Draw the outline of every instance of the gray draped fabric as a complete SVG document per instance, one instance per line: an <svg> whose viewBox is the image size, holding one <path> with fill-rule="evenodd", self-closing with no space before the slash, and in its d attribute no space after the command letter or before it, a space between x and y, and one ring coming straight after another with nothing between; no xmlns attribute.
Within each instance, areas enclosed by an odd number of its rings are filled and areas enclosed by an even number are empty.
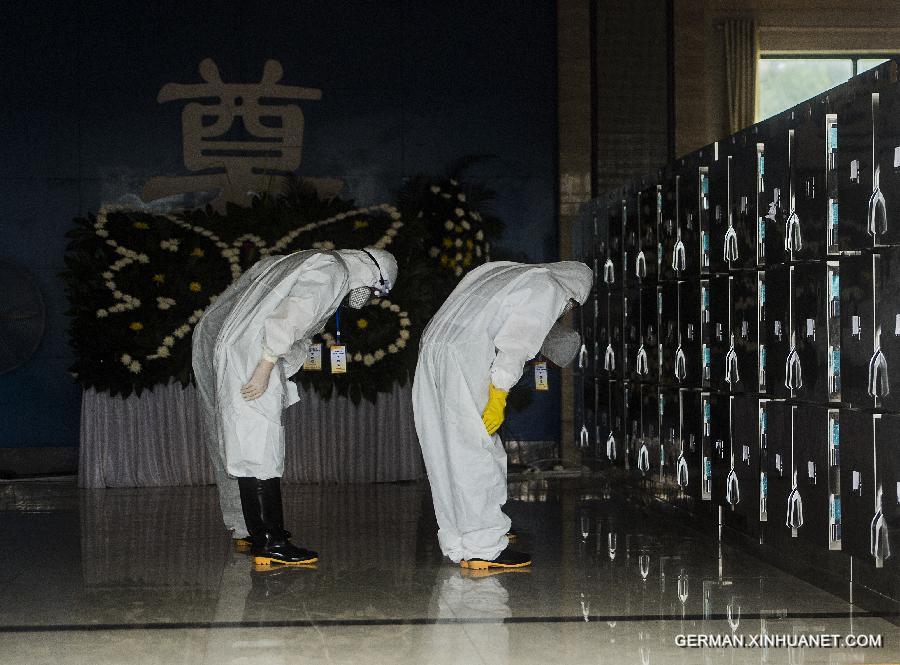
<svg viewBox="0 0 900 665"><path fill-rule="evenodd" d="M79 475L79 485L84 488L201 485L213 483L214 478L201 437L201 419L195 388L171 384L156 387L153 391L123 399L89 389L83 393L81 420ZM377 404L362 401L357 407L347 398L335 397L326 401L311 393L300 390L301 401L285 411L286 447L284 481L289 482L331 482L335 483L382 482L418 479L423 477L420 451L414 429L409 385L379 396Z"/></svg>

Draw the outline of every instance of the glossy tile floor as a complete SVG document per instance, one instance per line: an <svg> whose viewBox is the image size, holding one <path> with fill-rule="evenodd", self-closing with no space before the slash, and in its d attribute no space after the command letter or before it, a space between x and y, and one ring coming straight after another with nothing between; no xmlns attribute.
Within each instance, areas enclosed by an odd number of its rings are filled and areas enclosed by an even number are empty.
<svg viewBox="0 0 900 665"><path fill-rule="evenodd" d="M475 575L441 560L427 485L285 486L287 523L298 543L319 549L323 558L316 568L254 571L246 555L236 554L218 522L214 488L78 491L70 481L0 484L4 539L0 539L0 663L282 664L291 663L596 663L900 663L900 628L881 617L897 608L867 612L654 511L587 489L579 482L511 484L508 511L522 536L520 546L535 553L531 571ZM855 634L882 635L882 648L681 648L676 636L692 634L725 636Z"/></svg>

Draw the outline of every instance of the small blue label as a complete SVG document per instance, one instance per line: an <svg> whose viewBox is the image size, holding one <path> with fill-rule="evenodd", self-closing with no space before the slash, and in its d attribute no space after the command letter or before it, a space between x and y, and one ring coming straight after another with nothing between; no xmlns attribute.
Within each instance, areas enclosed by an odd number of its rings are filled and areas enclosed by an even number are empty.
<svg viewBox="0 0 900 665"><path fill-rule="evenodd" d="M832 347L832 370L835 375L839 375L841 366L840 361L840 349L837 347Z"/></svg>
<svg viewBox="0 0 900 665"><path fill-rule="evenodd" d="M705 458L704 461L704 474L705 478L710 478L711 476L711 462L709 458Z"/></svg>
<svg viewBox="0 0 900 665"><path fill-rule="evenodd" d="M837 227L839 222L838 201L836 200L832 200L830 210L830 222L832 227Z"/></svg>
<svg viewBox="0 0 900 665"><path fill-rule="evenodd" d="M711 361L711 351L709 347L704 346L703 353L703 358L704 364L709 365Z"/></svg>
<svg viewBox="0 0 900 665"><path fill-rule="evenodd" d="M760 487L761 496L766 497L767 495L767 491L768 487L767 480L767 476L765 473L761 474Z"/></svg>
<svg viewBox="0 0 900 665"><path fill-rule="evenodd" d="M662 196L661 192L658 191L657 196L657 210L660 211L662 210Z"/></svg>
<svg viewBox="0 0 900 665"><path fill-rule="evenodd" d="M766 301L766 288L765 284L761 284L760 287L759 291L760 295L760 302L764 305Z"/></svg>
<svg viewBox="0 0 900 665"><path fill-rule="evenodd" d="M702 287L701 291L702 295L702 306L704 310L709 308L709 293L707 287Z"/></svg>
<svg viewBox="0 0 900 665"><path fill-rule="evenodd" d="M702 248L704 252L708 252L709 250L709 239L708 235L704 232L702 232Z"/></svg>
<svg viewBox="0 0 900 665"><path fill-rule="evenodd" d="M831 445L836 448L840 446L839 421L835 419L832 421L831 432Z"/></svg>
<svg viewBox="0 0 900 665"><path fill-rule="evenodd" d="M835 495L833 499L832 520L836 523L840 523L842 520L842 514L841 501L840 497Z"/></svg>
<svg viewBox="0 0 900 665"><path fill-rule="evenodd" d="M763 154L760 154L759 157L758 161L759 175L761 176L765 174L765 158Z"/></svg>
<svg viewBox="0 0 900 665"><path fill-rule="evenodd" d="M763 242L765 239L765 234L766 230L765 221L763 217L759 217L759 229L758 233L760 242Z"/></svg>
<svg viewBox="0 0 900 665"><path fill-rule="evenodd" d="M829 146L832 151L836 151L838 144L838 132L837 125L831 125L829 132Z"/></svg>
<svg viewBox="0 0 900 665"><path fill-rule="evenodd" d="M764 410L760 412L760 427L762 432L766 434L767 428L767 412Z"/></svg>
<svg viewBox="0 0 900 665"><path fill-rule="evenodd" d="M704 422L708 423L711 419L711 406L709 402L705 402L704 407Z"/></svg>
<svg viewBox="0 0 900 665"><path fill-rule="evenodd" d="M709 179L707 175L701 175L701 191L703 195L708 195L709 191Z"/></svg>
<svg viewBox="0 0 900 665"><path fill-rule="evenodd" d="M840 295L840 278L839 273L836 272L831 275L831 295L832 299L837 299Z"/></svg>
<svg viewBox="0 0 900 665"><path fill-rule="evenodd" d="M764 368L766 365L766 350L765 346L761 344L760 347L760 363Z"/></svg>

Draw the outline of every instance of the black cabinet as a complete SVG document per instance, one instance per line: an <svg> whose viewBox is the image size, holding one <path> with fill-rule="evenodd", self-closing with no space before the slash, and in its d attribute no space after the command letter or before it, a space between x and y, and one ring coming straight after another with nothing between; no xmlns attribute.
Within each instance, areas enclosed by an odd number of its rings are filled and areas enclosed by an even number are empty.
<svg viewBox="0 0 900 665"><path fill-rule="evenodd" d="M659 299L656 285L645 285L640 288L640 311L641 325L639 333L638 344L634 360L635 379L645 383L659 384L659 340L658 336L659 324Z"/></svg>
<svg viewBox="0 0 900 665"><path fill-rule="evenodd" d="M606 303L608 318L607 336L601 350L602 359L600 365L603 369L603 374L609 379L624 379L626 375L624 350L626 339L626 326L624 304L622 291L608 293Z"/></svg>
<svg viewBox="0 0 900 665"><path fill-rule="evenodd" d="M676 451L675 468L675 474L676 482L683 492L697 499L702 499L701 489L703 476L702 468L703 450L703 437L704 425L701 402L701 392L696 390L681 389L679 393L680 411L680 421L679 446Z"/></svg>
<svg viewBox="0 0 900 665"><path fill-rule="evenodd" d="M659 218L658 238L659 246L657 258L658 262L658 280L663 281L672 281L682 278L686 269L686 253L683 240L676 250L676 245L681 238L680 227L680 211L678 205L678 182L674 173L671 169L660 171L658 196Z"/></svg>
<svg viewBox="0 0 900 665"><path fill-rule="evenodd" d="M733 136L724 144L727 152L728 186L728 201L726 227L723 250L729 268L733 270L743 269L748 270L756 269L759 265L760 244L758 238L759 227L757 211L759 178L758 170L757 135L753 129L748 129Z"/></svg>
<svg viewBox="0 0 900 665"><path fill-rule="evenodd" d="M676 360L678 356L679 336L678 316L679 302L678 292L679 288L679 282L664 282L657 285L657 302L659 310L659 327L657 332L659 343L659 383L663 386L670 387L679 385L679 379L676 375Z"/></svg>
<svg viewBox="0 0 900 665"><path fill-rule="evenodd" d="M729 183L729 160L723 145L717 143L712 146L712 153L708 168L708 190L709 250L709 266L712 273L728 272L729 264L724 254L726 234L728 229Z"/></svg>
<svg viewBox="0 0 900 665"><path fill-rule="evenodd" d="M758 137L762 142L762 165L761 192L759 198L759 215L764 237L763 242L766 266L771 266L786 262L791 258L785 249L785 226L790 214L790 194L791 172L789 143L790 139L790 116L788 111L769 119L759 127Z"/></svg>
<svg viewBox="0 0 900 665"><path fill-rule="evenodd" d="M625 288L639 286L643 280L638 278L638 258L642 249L641 217L640 213L641 199L641 191L640 186L630 185L622 189L622 206L621 211L623 230L624 249L622 270L623 274L622 283Z"/></svg>
<svg viewBox="0 0 900 665"><path fill-rule="evenodd" d="M764 367L766 385L768 394L780 398L790 398L790 391L785 384L785 372L787 359L791 349L790 307L791 303L791 266L779 265L766 271L765 280L764 317L765 318Z"/></svg>
<svg viewBox="0 0 900 665"><path fill-rule="evenodd" d="M679 279L697 279L702 272L708 272L708 266L703 267L703 247L708 238L703 232L703 206L708 197L701 194L701 184L700 157L695 153L682 159L677 163L675 172L676 218L676 237L675 246L680 256L667 255L670 261L677 259L677 270Z"/></svg>
<svg viewBox="0 0 900 665"><path fill-rule="evenodd" d="M832 495L829 473L833 425L839 414L838 409L830 409L826 406L806 404L797 404L794 409L794 463L797 474L797 487L803 504L803 525L798 531L799 537L821 548L829 549L834 534L830 520L832 506L831 499Z"/></svg>
<svg viewBox="0 0 900 665"><path fill-rule="evenodd" d="M724 508L723 516L725 524L749 534L755 535L759 532L760 514L760 423L763 417L767 402L755 396L741 395L732 395L730 399L730 420L731 424L730 449L726 462L727 469Z"/></svg>
<svg viewBox="0 0 900 665"><path fill-rule="evenodd" d="M638 252L633 262L635 275L641 284L655 284L658 278L658 272L659 262L658 258L659 248L658 231L661 221L662 208L661 190L655 179L645 179L638 193L639 241Z"/></svg>
<svg viewBox="0 0 900 665"><path fill-rule="evenodd" d="M874 194L873 209L870 214L873 224L880 232L874 237L878 245L900 245L900 86L894 85L884 86L875 109L875 125L874 146L880 194Z"/></svg>
<svg viewBox="0 0 900 665"><path fill-rule="evenodd" d="M623 376L629 381L637 381L641 379L636 363L637 355L641 345L641 289L637 287L629 287L624 292L623 298L624 316L624 337L622 366Z"/></svg>
<svg viewBox="0 0 900 665"><path fill-rule="evenodd" d="M792 462L791 457L794 415L792 406L789 402L779 401L768 401L761 423L763 447L760 460L761 480L760 489L761 495L760 504L761 518L770 523L772 529L782 531L787 528L785 524L789 497L792 487Z"/></svg>
<svg viewBox="0 0 900 665"><path fill-rule="evenodd" d="M838 229L839 246L841 250L858 250L873 247L876 238L869 232L869 202L874 192L873 127L873 105L877 116L879 95L866 89L856 88L843 97L837 104L837 128L838 140L837 163L838 203L839 216Z"/></svg>
<svg viewBox="0 0 900 665"><path fill-rule="evenodd" d="M677 342L681 350L679 355L677 345L675 350L676 358L683 357L683 368L679 368L679 383L682 387L693 388L709 387L709 383L704 378L704 358L702 317L701 308L701 282L696 280L686 280L678 283L678 338Z"/></svg>
<svg viewBox="0 0 900 665"><path fill-rule="evenodd" d="M728 390L733 393L765 393L765 384L760 382L763 375L760 370L761 346L763 339L763 331L760 326L760 295L765 274L760 271L742 271L729 275L730 309L730 335L725 367Z"/></svg>
<svg viewBox="0 0 900 665"><path fill-rule="evenodd" d="M703 357L703 379L712 390L727 391L728 387L726 380L726 356L730 347L729 324L730 315L729 300L729 275L712 275L708 278L701 280L701 316L703 343L702 353Z"/></svg>
<svg viewBox="0 0 900 665"><path fill-rule="evenodd" d="M876 490L875 483L875 445L874 414L854 409L845 409L841 414L840 470L842 550L862 558L870 558L870 525L875 513Z"/></svg>
<svg viewBox="0 0 900 665"><path fill-rule="evenodd" d="M659 481L673 484L677 481L675 476L677 459L681 449L681 414L679 388L661 388L658 392L659 426L659 442L656 459Z"/></svg>
<svg viewBox="0 0 900 665"><path fill-rule="evenodd" d="M609 404L608 431L601 434L602 445L605 455L605 459L613 465L621 467L626 464L626 453L628 421L626 383L619 381L609 381Z"/></svg>
<svg viewBox="0 0 900 665"><path fill-rule="evenodd" d="M798 388L793 389L793 397L819 403L840 402L840 358L841 340L839 315L840 311L840 269L837 261L796 264L790 267L791 317L793 340L801 370Z"/></svg>
<svg viewBox="0 0 900 665"><path fill-rule="evenodd" d="M829 249L829 231L830 225L829 210L830 200L827 175L829 135L831 125L829 121L830 103L824 95L794 108L793 134L794 206L801 243L792 253L793 260L826 260Z"/></svg>

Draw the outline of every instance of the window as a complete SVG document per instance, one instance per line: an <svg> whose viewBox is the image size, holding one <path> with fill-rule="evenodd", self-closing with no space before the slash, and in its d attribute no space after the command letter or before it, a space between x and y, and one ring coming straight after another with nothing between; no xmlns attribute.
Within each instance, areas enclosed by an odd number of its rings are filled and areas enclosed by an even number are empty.
<svg viewBox="0 0 900 665"><path fill-rule="evenodd" d="M886 61L888 57L834 55L824 56L805 56L774 55L761 57L758 70L758 120L765 119L844 82L857 74L874 67Z"/></svg>

